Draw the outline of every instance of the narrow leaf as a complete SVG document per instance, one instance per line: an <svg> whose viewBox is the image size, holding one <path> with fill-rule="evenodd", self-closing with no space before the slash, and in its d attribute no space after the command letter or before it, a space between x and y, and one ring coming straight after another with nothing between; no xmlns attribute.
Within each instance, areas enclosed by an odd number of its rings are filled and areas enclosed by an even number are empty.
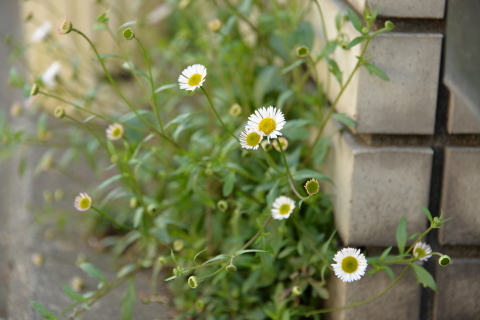
<svg viewBox="0 0 480 320"><path fill-rule="evenodd" d="M393 271L390 267L386 266L384 266L384 269L386 273L391 279L395 279L395 275Z"/></svg>
<svg viewBox="0 0 480 320"><path fill-rule="evenodd" d="M174 88L178 86L178 84L169 84L161 86L154 91L156 93L169 89Z"/></svg>
<svg viewBox="0 0 480 320"><path fill-rule="evenodd" d="M133 308L136 300L136 292L133 279L131 280L129 285L121 301L121 310L122 320L131 320L133 312Z"/></svg>
<svg viewBox="0 0 480 320"><path fill-rule="evenodd" d="M314 178L320 180L328 181L329 182L333 184L332 180L326 176L317 171L309 169L304 169L296 172L292 174L292 178L295 180L300 180Z"/></svg>
<svg viewBox="0 0 480 320"><path fill-rule="evenodd" d="M102 272L102 271L92 264L88 262L86 262L79 265L80 269L84 271L88 276L101 280L102 282L106 282L106 280Z"/></svg>
<svg viewBox="0 0 480 320"><path fill-rule="evenodd" d="M129 21L123 24L119 27L118 26L117 32L128 26L129 26L133 25L137 23L137 21Z"/></svg>
<svg viewBox="0 0 480 320"><path fill-rule="evenodd" d="M352 9L348 8L347 7L348 16L354 27L357 31L361 32L363 27L362 23L359 17Z"/></svg>
<svg viewBox="0 0 480 320"><path fill-rule="evenodd" d="M225 179L225 181L222 189L222 193L224 197L227 197L229 195L230 195L234 188L234 184L236 179L235 177L235 173L233 172L229 172L231 173L228 173Z"/></svg>
<svg viewBox="0 0 480 320"><path fill-rule="evenodd" d="M99 55L99 56L101 60L104 60L106 58L118 58L122 59L123 58L119 55L118 54L106 53L107 54L103 54ZM97 56L96 56L91 59L94 61L100 60L99 59Z"/></svg>
<svg viewBox="0 0 480 320"><path fill-rule="evenodd" d="M356 122L353 119L346 115L342 113L335 113L332 115L332 119L333 118L341 123L346 125L350 127L354 127L356 126Z"/></svg>
<svg viewBox="0 0 480 320"><path fill-rule="evenodd" d="M396 238L398 247L400 254L404 253L407 237L407 223L405 217L402 217L398 225L396 232Z"/></svg>
<svg viewBox="0 0 480 320"><path fill-rule="evenodd" d="M426 207L422 206L420 206L420 208L424 213L429 221L432 222L433 220L432 216L430 212Z"/></svg>
<svg viewBox="0 0 480 320"><path fill-rule="evenodd" d="M33 308L38 312L39 312L42 317L49 320L59 320L55 314L42 305L34 301L29 301Z"/></svg>
<svg viewBox="0 0 480 320"><path fill-rule="evenodd" d="M434 279L430 273L422 267L421 266L416 264L412 264L413 269L416 277L418 281L432 289L433 291L437 291L437 287Z"/></svg>
<svg viewBox="0 0 480 320"><path fill-rule="evenodd" d="M208 260L201 265L203 265L213 262L222 260L226 260L226 259L230 258L230 256L222 254L223 255L219 255L213 258Z"/></svg>
<svg viewBox="0 0 480 320"><path fill-rule="evenodd" d="M392 248L392 246L391 246L386 249L384 251L380 257L380 263L383 263L384 260L390 252Z"/></svg>
<svg viewBox="0 0 480 320"><path fill-rule="evenodd" d="M82 302L84 302L88 300L86 299L81 295L68 286L64 284L62 284L62 287L64 291L68 296L74 300Z"/></svg>
<svg viewBox="0 0 480 320"><path fill-rule="evenodd" d="M301 65L305 62L305 59L299 59L297 60L288 66L281 70L281 74L283 75L289 72L297 67Z"/></svg>
<svg viewBox="0 0 480 320"><path fill-rule="evenodd" d="M341 83L342 85L343 74L340 70L335 60L333 60L329 58L325 58L330 66L329 70L336 78L340 85Z"/></svg>
<svg viewBox="0 0 480 320"><path fill-rule="evenodd" d="M236 251L234 255L236 256L246 253L257 252L268 253L268 251L255 249L250 249L246 250L240 250Z"/></svg>
<svg viewBox="0 0 480 320"><path fill-rule="evenodd" d="M362 37L358 37L352 40L345 48L347 50L359 44L365 40L365 37L361 36Z"/></svg>
<svg viewBox="0 0 480 320"><path fill-rule="evenodd" d="M390 81L390 79L386 73L384 71L372 64L366 63L364 63L365 67L366 67L370 74L373 74L386 81Z"/></svg>
<svg viewBox="0 0 480 320"><path fill-rule="evenodd" d="M173 252L173 250L171 250L171 257L174 263L178 266L180 266Z"/></svg>

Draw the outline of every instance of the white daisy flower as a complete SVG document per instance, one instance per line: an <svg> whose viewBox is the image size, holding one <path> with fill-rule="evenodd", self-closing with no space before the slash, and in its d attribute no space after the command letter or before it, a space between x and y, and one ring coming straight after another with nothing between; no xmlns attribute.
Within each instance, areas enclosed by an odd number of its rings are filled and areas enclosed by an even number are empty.
<svg viewBox="0 0 480 320"><path fill-rule="evenodd" d="M54 61L47 69L47 70L43 73L41 78L43 83L47 88L51 90L54 89L57 84L57 79L60 73L61 65L59 61Z"/></svg>
<svg viewBox="0 0 480 320"><path fill-rule="evenodd" d="M365 273L367 266L367 261L364 255L360 251L360 249L350 248L344 248L336 253L333 259L337 263L332 265L335 275L339 278L344 282L351 282L360 279Z"/></svg>
<svg viewBox="0 0 480 320"><path fill-rule="evenodd" d="M272 205L272 209L271 211L273 218L278 220L287 219L290 215L295 207L295 202L291 198L284 196L278 196L280 197L276 198Z"/></svg>
<svg viewBox="0 0 480 320"><path fill-rule="evenodd" d="M108 139L114 141L122 138L124 131L124 129L122 125L118 123L114 123L110 125L109 126L106 130L106 134Z"/></svg>
<svg viewBox="0 0 480 320"><path fill-rule="evenodd" d="M278 136L283 135L278 131L283 128L286 122L283 115L282 111L276 108L270 106L267 108L263 107L255 111L248 119L247 126L255 128L263 132L267 136L268 142L270 139L274 139Z"/></svg>
<svg viewBox="0 0 480 320"><path fill-rule="evenodd" d="M35 29L32 34L30 40L33 42L39 42L47 38L51 31L51 26L52 28L50 21L46 21Z"/></svg>
<svg viewBox="0 0 480 320"><path fill-rule="evenodd" d="M417 242L414 247L413 251L413 255L415 258L419 258L420 261L427 261L432 255L430 254L432 251L431 247L427 244L422 242Z"/></svg>
<svg viewBox="0 0 480 320"><path fill-rule="evenodd" d="M92 199L85 193L80 193L75 199L74 203L74 207L79 211L86 211L91 208L92 204Z"/></svg>
<svg viewBox="0 0 480 320"><path fill-rule="evenodd" d="M188 91L193 91L197 88L201 87L204 81L207 74L206 67L202 65L198 64L193 64L195 65L190 66L183 70L181 74L178 79L180 87L180 89L185 89Z"/></svg>
<svg viewBox="0 0 480 320"><path fill-rule="evenodd" d="M250 149L254 149L254 150L258 148L262 139L263 139L263 133L255 128L247 127L241 132L240 137L240 143L242 147L243 148Z"/></svg>

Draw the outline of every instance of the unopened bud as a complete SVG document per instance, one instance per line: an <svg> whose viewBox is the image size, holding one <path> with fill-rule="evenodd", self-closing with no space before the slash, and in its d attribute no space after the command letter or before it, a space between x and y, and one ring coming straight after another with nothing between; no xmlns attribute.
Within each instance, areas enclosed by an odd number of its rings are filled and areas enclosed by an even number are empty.
<svg viewBox="0 0 480 320"><path fill-rule="evenodd" d="M288 141L287 139L283 137L279 137L278 140L279 141L275 140L272 142L273 147L279 152L280 152L280 147L284 152L288 147Z"/></svg>
<svg viewBox="0 0 480 320"><path fill-rule="evenodd" d="M184 247L184 243L183 241L178 239L179 240L175 240L173 244L173 250L177 252L182 250Z"/></svg>
<svg viewBox="0 0 480 320"><path fill-rule="evenodd" d="M316 179L312 178L312 179L306 182L305 186L304 186L306 191L309 195L313 195L317 193L318 193L320 187L318 182Z"/></svg>
<svg viewBox="0 0 480 320"><path fill-rule="evenodd" d="M138 201L135 197L131 197L129 203L131 209L132 207L132 209L137 207L138 203Z"/></svg>
<svg viewBox="0 0 480 320"><path fill-rule="evenodd" d="M39 86L37 84L33 84L33 85L30 92L30 96L36 96L34 95L38 94L39 90Z"/></svg>
<svg viewBox="0 0 480 320"><path fill-rule="evenodd" d="M217 207L221 212L225 212L228 208L228 202L225 200L219 200L217 203Z"/></svg>
<svg viewBox="0 0 480 320"><path fill-rule="evenodd" d="M447 255L442 255L439 259L438 261L441 266L448 266L451 262L451 258Z"/></svg>
<svg viewBox="0 0 480 320"><path fill-rule="evenodd" d="M178 276L182 274L183 272L181 268L182 267L177 267L173 269L173 272L175 276Z"/></svg>
<svg viewBox="0 0 480 320"><path fill-rule="evenodd" d="M72 23L69 18L65 17L63 17L58 21L57 26L57 32L62 35L64 34L68 34L72 30L73 26Z"/></svg>
<svg viewBox="0 0 480 320"><path fill-rule="evenodd" d="M78 292L82 291L85 285L85 284L82 278L81 278L77 276L73 278L71 282L71 286L74 291Z"/></svg>
<svg viewBox="0 0 480 320"><path fill-rule="evenodd" d="M439 217L435 217L434 219L433 217L433 221L432 224L434 228L438 228L441 227L441 219Z"/></svg>
<svg viewBox="0 0 480 320"><path fill-rule="evenodd" d="M235 117L238 117L242 112L242 107L237 103L236 103L232 105L229 110L229 114Z"/></svg>
<svg viewBox="0 0 480 320"><path fill-rule="evenodd" d="M132 29L130 28L128 28L123 31L123 35L126 40L130 40L134 38L135 36L135 35Z"/></svg>
<svg viewBox="0 0 480 320"><path fill-rule="evenodd" d="M297 296L301 295L303 291L302 291L300 287L296 285L296 287L295 285L292 289L292 294L296 296Z"/></svg>
<svg viewBox="0 0 480 320"><path fill-rule="evenodd" d="M118 156L116 155L112 155L110 159L111 163L116 163L118 160Z"/></svg>
<svg viewBox="0 0 480 320"><path fill-rule="evenodd" d="M60 119L64 117L65 115L65 111L63 107L59 106L57 106L54 111L54 117L58 119Z"/></svg>
<svg viewBox="0 0 480 320"><path fill-rule="evenodd" d="M391 21L386 21L385 24L385 28L390 31L394 29L395 26L394 25Z"/></svg>
<svg viewBox="0 0 480 320"><path fill-rule="evenodd" d="M370 28L364 27L363 27L361 32L363 33L361 34L368 34L370 30L368 29Z"/></svg>
<svg viewBox="0 0 480 320"><path fill-rule="evenodd" d="M220 29L222 25L221 21L218 19L214 19L208 23L208 27L211 31L216 32L218 32Z"/></svg>
<svg viewBox="0 0 480 320"><path fill-rule="evenodd" d="M167 263L167 259L163 256L160 256L158 259L158 263L162 266L166 264Z"/></svg>
<svg viewBox="0 0 480 320"><path fill-rule="evenodd" d="M230 272L232 273L237 271L237 267L235 265L231 264L226 267L226 271Z"/></svg>
<svg viewBox="0 0 480 320"><path fill-rule="evenodd" d="M60 201L63 199L64 195L64 191L61 189L56 189L54 193L54 197L55 201L59 202Z"/></svg>
<svg viewBox="0 0 480 320"><path fill-rule="evenodd" d="M45 202L47 203L51 203L53 198L53 195L51 191L47 189L43 191L43 197Z"/></svg>
<svg viewBox="0 0 480 320"><path fill-rule="evenodd" d="M193 276L190 276L188 279L188 285L193 289L197 288L198 286L198 281L197 277Z"/></svg>
<svg viewBox="0 0 480 320"><path fill-rule="evenodd" d="M302 58L307 57L309 53L309 51L308 47L304 46L301 46L296 49L296 51L297 57Z"/></svg>
<svg viewBox="0 0 480 320"><path fill-rule="evenodd" d="M157 206L155 204L152 204L148 205L147 209L147 213L151 215L152 214L156 212L157 210Z"/></svg>
<svg viewBox="0 0 480 320"><path fill-rule="evenodd" d="M43 255L39 253L36 253L32 255L31 259L34 264L35 265L39 267L43 265L45 261L45 259Z"/></svg>

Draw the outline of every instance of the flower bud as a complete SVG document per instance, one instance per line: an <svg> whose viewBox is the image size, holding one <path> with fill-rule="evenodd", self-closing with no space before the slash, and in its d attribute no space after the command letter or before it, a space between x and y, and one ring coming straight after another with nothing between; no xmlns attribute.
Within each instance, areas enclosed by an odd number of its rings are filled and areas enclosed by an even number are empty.
<svg viewBox="0 0 480 320"><path fill-rule="evenodd" d="M160 256L158 259L158 263L162 266L166 265L167 261L167 260L164 256Z"/></svg>
<svg viewBox="0 0 480 320"><path fill-rule="evenodd" d="M451 262L451 258L447 255L442 255L439 259L438 261L441 266L448 266Z"/></svg>
<svg viewBox="0 0 480 320"><path fill-rule="evenodd" d="M307 57L309 53L309 51L308 47L304 46L301 46L296 49L296 51L297 57L302 58Z"/></svg>
<svg viewBox="0 0 480 320"><path fill-rule="evenodd" d="M242 113L242 107L237 103L236 103L232 105L229 110L229 114L232 116L237 117Z"/></svg>
<svg viewBox="0 0 480 320"><path fill-rule="evenodd" d="M188 279L188 285L193 289L197 288L198 286L198 281L197 277L193 276L190 276Z"/></svg>
<svg viewBox="0 0 480 320"><path fill-rule="evenodd" d="M208 23L208 27L211 31L216 32L218 32L222 26L222 24L220 20L218 19L214 19Z"/></svg>
<svg viewBox="0 0 480 320"><path fill-rule="evenodd" d="M202 312L205 307L205 302L203 300L199 299L195 302L195 307L198 312Z"/></svg>
<svg viewBox="0 0 480 320"><path fill-rule="evenodd" d="M283 137L279 137L278 140L279 141L275 140L272 142L272 145L279 153L281 149L282 150L285 151L288 147L288 141L287 139Z"/></svg>
<svg viewBox="0 0 480 320"><path fill-rule="evenodd" d="M30 92L30 96L36 96L34 95L38 94L39 90L39 87L36 83L34 84L33 85Z"/></svg>
<svg viewBox="0 0 480 320"><path fill-rule="evenodd" d="M34 264L35 265L39 267L43 265L45 261L45 259L43 255L39 253L34 253L31 257L31 259Z"/></svg>
<svg viewBox="0 0 480 320"><path fill-rule="evenodd" d="M260 144L263 149L268 152L269 151L272 149L272 145L267 141L269 140L263 140Z"/></svg>
<svg viewBox="0 0 480 320"><path fill-rule="evenodd" d="M63 107L59 106L57 106L54 111L54 117L58 119L62 119L65 115L65 111Z"/></svg>
<svg viewBox="0 0 480 320"><path fill-rule="evenodd" d="M64 195L64 191L61 189L56 189L54 193L54 197L55 201L59 202L60 201L63 199Z"/></svg>
<svg viewBox="0 0 480 320"><path fill-rule="evenodd" d="M182 274L183 272L182 268L181 267L177 267L173 269L173 272L175 276L178 276Z"/></svg>
<svg viewBox="0 0 480 320"><path fill-rule="evenodd" d="M363 35L364 34L368 34L370 30L368 29L370 28L364 27L363 27L361 31Z"/></svg>
<svg viewBox="0 0 480 320"><path fill-rule="evenodd" d="M118 160L118 156L116 155L112 155L110 159L111 163L116 163Z"/></svg>
<svg viewBox="0 0 480 320"><path fill-rule="evenodd" d="M235 265L231 264L226 267L226 271L230 272L232 273L237 271L237 267Z"/></svg>
<svg viewBox="0 0 480 320"><path fill-rule="evenodd" d="M386 21L385 24L385 29L387 29L389 31L393 30L395 26L394 25L391 21Z"/></svg>
<svg viewBox="0 0 480 320"><path fill-rule="evenodd" d="M228 208L228 202L225 200L219 200L217 203L217 207L221 212L225 212Z"/></svg>
<svg viewBox="0 0 480 320"><path fill-rule="evenodd" d="M434 228L440 228L442 223L441 224L441 219L439 217L435 217L434 219L433 217L433 221L432 224Z"/></svg>
<svg viewBox="0 0 480 320"><path fill-rule="evenodd" d="M131 28L127 28L123 31L123 35L126 40L130 40L134 38L135 36L135 35L132 29Z"/></svg>
<svg viewBox="0 0 480 320"><path fill-rule="evenodd" d="M85 286L83 279L77 276L73 278L71 282L71 286L74 291L78 292L82 291Z"/></svg>
<svg viewBox="0 0 480 320"><path fill-rule="evenodd" d="M134 209L135 208L136 208L138 204L138 200L134 197L132 197L129 202L130 208Z"/></svg>
<svg viewBox="0 0 480 320"><path fill-rule="evenodd" d="M300 287L296 285L296 287L295 285L292 289L292 293L294 296L298 296L302 294L303 290L302 291Z"/></svg>
<svg viewBox="0 0 480 320"><path fill-rule="evenodd" d="M62 35L70 33L73 27L72 23L69 18L65 17L63 17L58 21L57 26L57 32Z"/></svg>
<svg viewBox="0 0 480 320"><path fill-rule="evenodd" d="M147 213L151 215L157 211L157 206L155 204L152 204L148 205L147 209Z"/></svg>
<svg viewBox="0 0 480 320"><path fill-rule="evenodd" d="M318 182L316 179L312 178L312 179L306 182L305 186L304 186L306 191L309 195L313 195L317 193L318 193L320 187Z"/></svg>
<svg viewBox="0 0 480 320"><path fill-rule="evenodd" d="M173 250L177 252L182 250L184 247L184 243L183 241L178 239L179 240L175 240L173 244Z"/></svg>

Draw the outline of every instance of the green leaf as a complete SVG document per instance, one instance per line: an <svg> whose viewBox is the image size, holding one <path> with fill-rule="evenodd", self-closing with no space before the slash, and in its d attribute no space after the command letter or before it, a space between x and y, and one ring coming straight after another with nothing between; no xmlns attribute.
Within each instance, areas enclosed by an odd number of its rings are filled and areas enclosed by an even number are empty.
<svg viewBox="0 0 480 320"><path fill-rule="evenodd" d="M173 280L178 277L176 276L172 276L164 280L165 282Z"/></svg>
<svg viewBox="0 0 480 320"><path fill-rule="evenodd" d="M342 84L343 74L340 70L335 60L329 58L325 58L328 63L330 66L329 70L336 78L340 85Z"/></svg>
<svg viewBox="0 0 480 320"><path fill-rule="evenodd" d="M317 171L309 169L304 169L296 172L292 174L292 178L295 180L301 180L313 178L320 180L327 181L333 184L333 182L331 179Z"/></svg>
<svg viewBox="0 0 480 320"><path fill-rule="evenodd" d="M256 78L254 85L253 92L253 99L256 106L262 106L264 99L265 95L269 93L273 87L276 82L275 78L276 78L278 74L276 66L269 66L264 68Z"/></svg>
<svg viewBox="0 0 480 320"><path fill-rule="evenodd" d="M102 60L104 60L106 58L118 58L123 59L122 56L118 55L119 54L105 53L107 54L103 54L99 55L100 59ZM91 59L94 61L100 60L99 59L97 56L96 56Z"/></svg>
<svg viewBox="0 0 480 320"><path fill-rule="evenodd" d="M235 173L233 172L229 172L231 173L228 173L225 179L225 181L223 185L222 192L223 196L226 197L229 195L230 195L234 188L234 184L236 179Z"/></svg>
<svg viewBox="0 0 480 320"><path fill-rule="evenodd" d="M352 23L354 27L357 31L362 32L363 25L359 17L352 9L348 8L347 9L349 19Z"/></svg>
<svg viewBox="0 0 480 320"><path fill-rule="evenodd" d="M249 249L247 250L239 250L234 253L235 257L236 256L246 253L259 252L265 253L268 253L268 251L255 249Z"/></svg>
<svg viewBox="0 0 480 320"><path fill-rule="evenodd" d="M398 225L396 232L396 238L398 247L400 254L403 254L404 252L407 239L407 225L406 218L402 217Z"/></svg>
<svg viewBox="0 0 480 320"><path fill-rule="evenodd" d="M413 267L414 273L418 281L423 284L430 288L434 291L437 291L437 287L434 279L430 273L422 267L419 265L412 263L411 266Z"/></svg>
<svg viewBox="0 0 480 320"><path fill-rule="evenodd" d="M137 117L137 115L132 111L121 117L118 121L122 123L126 122ZM147 114L151 114L153 113L149 110L136 110L138 114L143 115Z"/></svg>
<svg viewBox="0 0 480 320"><path fill-rule="evenodd" d="M182 113L178 115L178 116L171 120L165 125L165 129L166 129L172 125L175 124L181 124L185 122L185 120L193 114L195 113L193 112L190 112L186 113Z"/></svg>
<svg viewBox="0 0 480 320"><path fill-rule="evenodd" d="M333 238L337 231L335 230L334 230L329 238L322 246L320 250L320 254L324 257L326 258L327 251L330 244L333 239ZM323 277L322 278L323 280Z"/></svg>
<svg viewBox="0 0 480 320"><path fill-rule="evenodd" d="M38 312L39 312L42 317L46 319L53 320L59 320L56 315L47 309L47 308L40 304L34 301L29 301L33 308Z"/></svg>
<svg viewBox="0 0 480 320"><path fill-rule="evenodd" d="M118 32L122 30L126 27L133 25L137 23L137 21L129 21L123 24L119 27L118 26L117 32Z"/></svg>
<svg viewBox="0 0 480 320"><path fill-rule="evenodd" d="M112 183L116 181L121 179L123 176L123 174L119 174L115 175L106 180L95 189L97 191L103 189L108 186Z"/></svg>
<svg viewBox="0 0 480 320"><path fill-rule="evenodd" d="M62 284L62 287L64 291L68 296L74 300L82 302L84 302L88 300L86 299L81 295L68 286L64 284Z"/></svg>
<svg viewBox="0 0 480 320"><path fill-rule="evenodd" d="M386 273L391 279L395 279L395 275L392 269L389 267L385 265L386 266L383 266L384 269Z"/></svg>
<svg viewBox="0 0 480 320"><path fill-rule="evenodd" d="M277 101L275 105L278 109L283 109L283 107L286 101L290 99L293 96L294 92L294 91L289 89L289 90L282 91L282 92L277 99Z"/></svg>
<svg viewBox="0 0 480 320"><path fill-rule="evenodd" d="M118 270L117 277L117 278L121 278L125 276L139 267L138 266L136 263L130 263L121 268L119 272Z"/></svg>
<svg viewBox="0 0 480 320"><path fill-rule="evenodd" d="M268 206L271 206L275 199L278 197L279 193L278 187L279 183L278 179L273 186L270 189L266 197L266 202Z"/></svg>
<svg viewBox="0 0 480 320"><path fill-rule="evenodd" d="M377 7L371 14L371 19L372 21L375 20L378 14L380 7Z"/></svg>
<svg viewBox="0 0 480 320"><path fill-rule="evenodd" d="M144 209L142 206L135 211L133 222L133 227L136 228L140 225L141 222L143 217Z"/></svg>
<svg viewBox="0 0 480 320"><path fill-rule="evenodd" d="M84 271L88 276L101 280L102 282L106 282L106 280L102 272L102 271L92 264L88 262L85 262L79 265L80 269Z"/></svg>
<svg viewBox="0 0 480 320"><path fill-rule="evenodd" d="M289 72L297 67L301 65L305 62L305 59L299 59L297 60L288 66L281 70L281 74L283 75Z"/></svg>
<svg viewBox="0 0 480 320"><path fill-rule="evenodd" d="M347 50L359 44L365 40L366 38L362 36L360 37L358 37L352 40L345 48Z"/></svg>
<svg viewBox="0 0 480 320"><path fill-rule="evenodd" d="M350 127L354 127L356 126L356 122L353 119L346 115L342 113L334 113L331 117L340 122Z"/></svg>
<svg viewBox="0 0 480 320"><path fill-rule="evenodd" d="M107 23L109 19L108 16L108 11L104 13L97 17L97 22L102 23Z"/></svg>
<svg viewBox="0 0 480 320"><path fill-rule="evenodd" d="M212 262L224 260L231 258L231 256L223 254L219 255L213 258L208 260L201 265L204 265Z"/></svg>
<svg viewBox="0 0 480 320"><path fill-rule="evenodd" d="M420 208L424 213L429 221L432 222L433 220L432 216L430 212L426 207L422 206L420 206Z"/></svg>
<svg viewBox="0 0 480 320"><path fill-rule="evenodd" d="M133 279L131 280L129 285L121 301L121 310L122 320L131 320L133 312L133 308L136 300L136 292Z"/></svg>
<svg viewBox="0 0 480 320"><path fill-rule="evenodd" d="M386 81L390 81L390 79L386 73L384 71L372 64L367 63L365 62L364 64L370 74L373 74Z"/></svg>
<svg viewBox="0 0 480 320"><path fill-rule="evenodd" d="M169 89L174 88L178 86L178 84L168 84L161 86L154 91L156 93Z"/></svg>
<svg viewBox="0 0 480 320"><path fill-rule="evenodd" d="M180 266L173 252L173 250L171 250L171 257L174 263L178 266Z"/></svg>
<svg viewBox="0 0 480 320"><path fill-rule="evenodd" d="M418 236L422 234L422 233L417 232L419 233L414 233L408 237L408 240L411 240Z"/></svg>
<svg viewBox="0 0 480 320"><path fill-rule="evenodd" d="M385 258L390 252L392 248L392 246L391 246L386 249L384 251L380 257L380 263L384 263L383 262Z"/></svg>

